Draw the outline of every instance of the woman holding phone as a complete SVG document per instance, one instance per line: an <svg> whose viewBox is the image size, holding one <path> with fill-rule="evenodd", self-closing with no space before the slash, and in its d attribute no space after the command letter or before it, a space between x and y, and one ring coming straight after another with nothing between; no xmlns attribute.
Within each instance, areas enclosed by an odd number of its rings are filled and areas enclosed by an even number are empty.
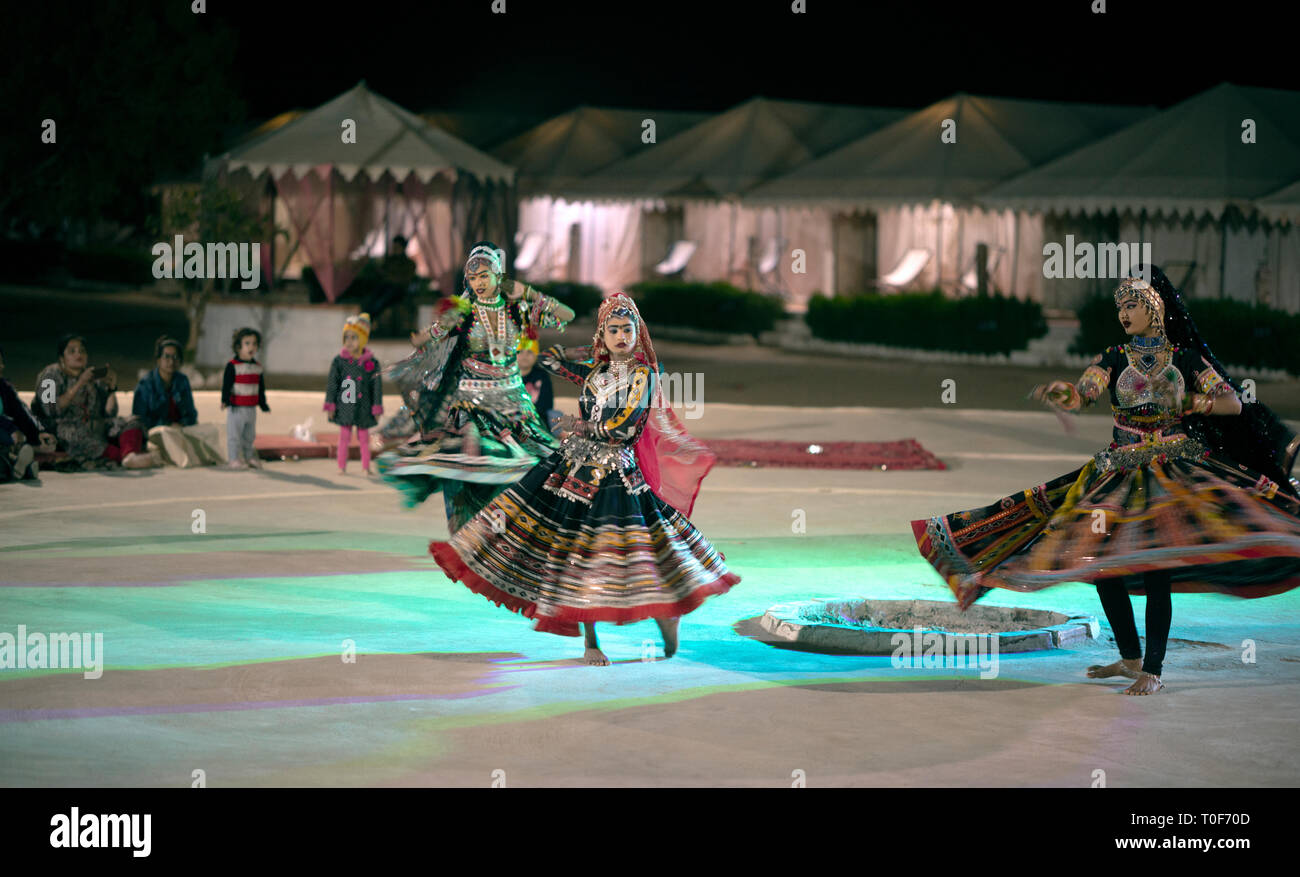
<svg viewBox="0 0 1300 877"><path fill-rule="evenodd" d="M144 448L144 434L137 419L118 417L117 375L109 365L90 367L84 336L70 334L62 337L57 345L57 361L43 369L37 378L35 397L31 407L38 418L54 431L60 448L67 451L75 464L82 468L108 468L120 465L129 468L149 468L158 464Z"/></svg>

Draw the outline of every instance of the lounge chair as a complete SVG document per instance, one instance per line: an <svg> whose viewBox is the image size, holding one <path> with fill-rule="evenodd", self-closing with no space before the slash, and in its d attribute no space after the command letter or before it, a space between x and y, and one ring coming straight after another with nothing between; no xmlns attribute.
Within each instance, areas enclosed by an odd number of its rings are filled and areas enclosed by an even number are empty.
<svg viewBox="0 0 1300 877"><path fill-rule="evenodd" d="M535 267L543 251L543 247L547 236L540 232L522 233L522 239L519 243L519 252L514 262L514 270L521 275L525 274Z"/></svg>
<svg viewBox="0 0 1300 877"><path fill-rule="evenodd" d="M901 290L914 282L928 263L931 257L931 252L925 249L918 248L907 251L893 271L875 280L875 287L882 292L892 292Z"/></svg>
<svg viewBox="0 0 1300 877"><path fill-rule="evenodd" d="M757 283L760 289L764 292L777 295L783 294L780 272L780 261L787 242L782 238L773 237L768 239L762 252L756 263Z"/></svg>
<svg viewBox="0 0 1300 877"><path fill-rule="evenodd" d="M667 257L655 266L655 272L661 276L666 278L680 275L691 259L698 246L696 242L687 240L680 240L674 243Z"/></svg>

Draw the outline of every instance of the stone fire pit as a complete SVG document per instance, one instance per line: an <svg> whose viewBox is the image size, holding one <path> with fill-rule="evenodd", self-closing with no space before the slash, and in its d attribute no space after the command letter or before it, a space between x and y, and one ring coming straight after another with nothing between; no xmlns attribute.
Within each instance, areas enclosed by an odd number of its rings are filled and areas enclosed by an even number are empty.
<svg viewBox="0 0 1300 877"><path fill-rule="evenodd" d="M871 655L892 655L898 647L896 634L916 634L918 627L929 643L937 636L946 648L948 638L996 637L998 652L1020 652L1081 646L1099 635L1100 623L1093 616L1072 616L1048 610L975 605L964 613L952 602L906 600L835 599L807 601L775 605L760 618L760 626L773 636L799 646Z"/></svg>

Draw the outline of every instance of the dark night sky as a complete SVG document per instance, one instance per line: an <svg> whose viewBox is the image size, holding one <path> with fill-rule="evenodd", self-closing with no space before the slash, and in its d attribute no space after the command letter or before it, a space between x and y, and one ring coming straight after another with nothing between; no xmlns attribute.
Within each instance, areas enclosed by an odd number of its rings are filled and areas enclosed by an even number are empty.
<svg viewBox="0 0 1300 877"><path fill-rule="evenodd" d="M1295 32L1271 3L1243 2L1204 4L1158 0L1107 0L1107 14L1092 14L1089 0L1054 0L960 3L809 0L806 15L792 15L789 0L604 0L508 0L505 16L490 13L491 0L438 0L325 4L263 0L255 3L208 0L209 14L236 30L241 52L234 72L254 122L286 109L314 107L365 79L372 89L415 111L499 107L502 111L556 114L581 103L654 109L720 110L753 96L917 108L955 92L1034 98L1167 106L1221 82L1300 89Z"/></svg>

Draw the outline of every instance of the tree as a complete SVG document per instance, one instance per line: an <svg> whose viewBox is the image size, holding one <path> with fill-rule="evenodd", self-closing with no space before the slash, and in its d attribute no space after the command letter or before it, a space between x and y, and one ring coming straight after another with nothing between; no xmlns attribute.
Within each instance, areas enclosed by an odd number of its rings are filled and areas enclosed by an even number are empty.
<svg viewBox="0 0 1300 877"><path fill-rule="evenodd" d="M149 207L148 188L158 180L190 174L205 152L216 153L225 133L240 122L246 109L235 93L233 79L237 49L236 34L214 15L193 15L189 3L142 4L136 0L96 0L92 3L43 2L25 5L21 14L6 15L0 30L0 105L5 108L6 128L0 144L0 231L56 237L65 241L103 221L141 228ZM46 118L54 124L55 142L42 140Z"/></svg>
<svg viewBox="0 0 1300 877"><path fill-rule="evenodd" d="M162 212L163 227L167 234L181 234L187 238L186 242L268 242L278 235L288 236L288 230L275 225L272 217L263 215L258 207L250 207L246 196L217 177L211 177L192 187L176 187L165 197ZM181 287L190 327L185 352L185 361L194 362L207 305L216 289L216 278L209 274L198 283L181 281ZM226 290L231 285L227 277Z"/></svg>

